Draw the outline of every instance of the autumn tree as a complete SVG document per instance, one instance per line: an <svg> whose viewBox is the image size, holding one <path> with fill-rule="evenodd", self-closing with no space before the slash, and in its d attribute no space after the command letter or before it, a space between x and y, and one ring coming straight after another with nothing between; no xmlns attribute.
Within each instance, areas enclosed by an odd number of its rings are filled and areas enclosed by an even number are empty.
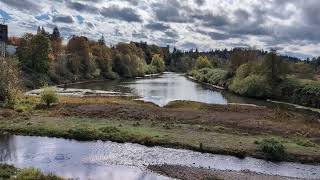
<svg viewBox="0 0 320 180"><path fill-rule="evenodd" d="M61 37L59 29L56 26L53 30L52 35L51 33L50 38L52 50L52 52L53 53L55 60L59 54L62 53L63 49L62 42L63 38Z"/></svg>
<svg viewBox="0 0 320 180"><path fill-rule="evenodd" d="M92 54L97 65L101 72L100 74L104 77L106 78L113 79L115 78L115 75L112 70L112 50L106 46L106 45L99 42L98 43L94 43L91 48Z"/></svg>
<svg viewBox="0 0 320 180"><path fill-rule="evenodd" d="M0 75L0 104L7 106L12 106L16 104L20 90L20 83L21 79L20 74L19 65L17 60L12 58L0 58L0 70L1 68Z"/></svg>
<svg viewBox="0 0 320 180"><path fill-rule="evenodd" d="M77 76L89 77L91 74L94 68L92 67L94 67L91 57L90 59L89 43L88 39L85 37L73 36L69 41L67 45L68 62L68 66L72 73L76 75Z"/></svg>
<svg viewBox="0 0 320 180"><path fill-rule="evenodd" d="M209 68L211 68L212 67L210 62L207 56L199 56L196 61L195 66L196 69Z"/></svg>

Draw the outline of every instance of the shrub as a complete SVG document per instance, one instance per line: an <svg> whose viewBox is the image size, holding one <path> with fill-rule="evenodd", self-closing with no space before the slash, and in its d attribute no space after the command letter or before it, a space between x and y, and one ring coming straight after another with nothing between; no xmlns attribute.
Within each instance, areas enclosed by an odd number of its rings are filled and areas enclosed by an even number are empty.
<svg viewBox="0 0 320 180"><path fill-rule="evenodd" d="M0 180L4 179L8 179L17 173L17 169L14 167L10 165L0 165Z"/></svg>
<svg viewBox="0 0 320 180"><path fill-rule="evenodd" d="M151 64L154 68L155 67L157 72L160 73L164 71L165 71L165 63L163 59L164 58L161 58L159 54L155 54L152 59Z"/></svg>
<svg viewBox="0 0 320 180"><path fill-rule="evenodd" d="M40 93L41 98L41 102L47 105L47 107L51 106L54 103L58 103L59 101L59 99L57 93L56 93L54 88L50 87L44 87L42 90L41 95Z"/></svg>
<svg viewBox="0 0 320 180"><path fill-rule="evenodd" d="M188 73L188 75L190 75L194 77L197 81L208 83L215 85L220 85L224 84L226 79L227 71L220 69L216 69L205 68L198 70L194 70Z"/></svg>
<svg viewBox="0 0 320 180"><path fill-rule="evenodd" d="M16 176L10 179L11 180L63 180L63 179L57 176L51 174L47 175L45 175L38 170L33 168L27 168L29 169L24 169L18 172Z"/></svg>
<svg viewBox="0 0 320 180"><path fill-rule="evenodd" d="M318 81L300 81L296 79L285 79L280 83L278 87L274 93L274 97L277 99L284 100L289 102L306 106L312 106L310 107L320 108L320 82Z"/></svg>
<svg viewBox="0 0 320 180"><path fill-rule="evenodd" d="M271 89L264 77L256 75L251 75L243 79L235 78L232 82L232 83L229 87L229 89L236 93L244 96L260 98L265 98L269 97L271 93Z"/></svg>
<svg viewBox="0 0 320 180"><path fill-rule="evenodd" d="M146 65L145 68L145 73L148 74L156 74L157 73L157 69L154 65L153 67L150 63L150 65Z"/></svg>
<svg viewBox="0 0 320 180"><path fill-rule="evenodd" d="M264 139L262 140L263 141L257 142L258 150L264 153L265 157L268 159L272 160L276 160L276 161L285 159L286 154L284 146L279 142L276 140L272 138L273 139Z"/></svg>
<svg viewBox="0 0 320 180"><path fill-rule="evenodd" d="M0 103L4 104L6 106L13 106L17 103L20 92L20 80L19 73L18 62L16 59L8 58L0 58Z"/></svg>

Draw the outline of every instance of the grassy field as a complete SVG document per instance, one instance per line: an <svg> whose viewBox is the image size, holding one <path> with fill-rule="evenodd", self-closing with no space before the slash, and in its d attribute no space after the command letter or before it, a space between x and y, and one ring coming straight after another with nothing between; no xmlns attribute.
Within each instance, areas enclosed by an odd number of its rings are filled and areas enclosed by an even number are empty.
<svg viewBox="0 0 320 180"><path fill-rule="evenodd" d="M0 180L63 180L63 178L61 178L52 174L45 175L40 171L36 169L30 168L22 169L18 169L10 165L0 165Z"/></svg>
<svg viewBox="0 0 320 180"><path fill-rule="evenodd" d="M28 135L60 137L81 140L109 140L119 142L134 142L149 146L158 145L169 147L184 148L205 152L234 155L239 157L250 156L260 158L265 158L265 154L259 151L257 147L257 142L268 138L273 138L283 144L287 155L284 160L308 163L320 163L320 147L319 143L320 135L318 122L314 121L314 117L309 117L293 112L279 112L266 108L231 105L227 106L219 105L209 105L191 102L174 102L163 108L158 107L152 104L134 101L130 98L61 98L61 103L48 109L44 109L37 105L38 98L30 98L15 110L0 109L0 131L6 133Z"/></svg>

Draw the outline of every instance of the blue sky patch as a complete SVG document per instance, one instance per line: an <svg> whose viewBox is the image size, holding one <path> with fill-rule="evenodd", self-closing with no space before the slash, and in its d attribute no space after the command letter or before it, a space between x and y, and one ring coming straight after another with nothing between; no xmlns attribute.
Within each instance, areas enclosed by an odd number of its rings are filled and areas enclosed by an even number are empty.
<svg viewBox="0 0 320 180"><path fill-rule="evenodd" d="M79 24L83 24L84 20L84 18L82 16L78 15L76 17Z"/></svg>
<svg viewBox="0 0 320 180"><path fill-rule="evenodd" d="M0 18L2 18L6 20L7 21L11 20L12 18L7 12L1 9L0 10Z"/></svg>
<svg viewBox="0 0 320 180"><path fill-rule="evenodd" d="M49 14L42 14L34 17L38 20L48 20L51 18L47 15Z"/></svg>

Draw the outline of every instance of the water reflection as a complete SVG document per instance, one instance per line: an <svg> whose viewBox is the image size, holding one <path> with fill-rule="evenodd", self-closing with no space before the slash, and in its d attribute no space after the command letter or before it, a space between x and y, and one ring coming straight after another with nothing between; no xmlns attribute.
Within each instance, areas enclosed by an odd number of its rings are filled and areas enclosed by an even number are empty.
<svg viewBox="0 0 320 180"><path fill-rule="evenodd" d="M283 176L320 179L320 166L315 166L290 163L274 163L252 158L239 159L235 157L209 154L204 154L187 150L181 150L158 147L147 147L140 145L127 143L123 144L108 142L81 142L54 138L34 137L13 136L1 137L1 142L0 146L2 158L0 163L5 163L12 164L20 168L29 167L35 167L40 169L45 172L53 172L61 176L72 178L88 179L103 180L108 179L113 180L150 180L169 179L169 178L155 174L145 169L145 165L154 164L164 164L183 165L197 167L209 167L221 170L236 170L234 171L249 170L255 172Z"/></svg>

